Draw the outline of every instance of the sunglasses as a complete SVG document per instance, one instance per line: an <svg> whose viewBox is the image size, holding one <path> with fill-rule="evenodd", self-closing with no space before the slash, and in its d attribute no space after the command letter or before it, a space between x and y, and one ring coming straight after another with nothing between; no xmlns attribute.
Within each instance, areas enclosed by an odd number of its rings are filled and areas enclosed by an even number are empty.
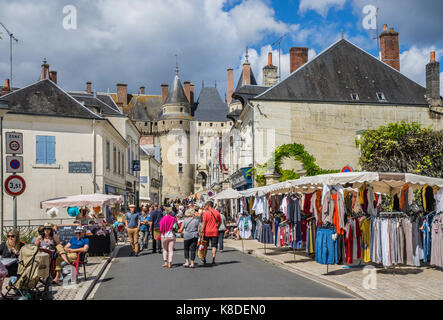
<svg viewBox="0 0 443 320"><path fill-rule="evenodd" d="M13 235L8 235L8 238L15 238L17 236Z"/></svg>

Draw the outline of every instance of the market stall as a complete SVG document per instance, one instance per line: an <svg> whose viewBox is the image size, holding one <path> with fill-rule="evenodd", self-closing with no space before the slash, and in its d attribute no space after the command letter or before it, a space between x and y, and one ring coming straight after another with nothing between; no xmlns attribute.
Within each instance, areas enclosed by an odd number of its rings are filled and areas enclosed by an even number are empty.
<svg viewBox="0 0 443 320"><path fill-rule="evenodd" d="M372 262L388 267L398 266L403 264L417 266L427 263L439 267L443 265L442 227L443 223L443 179L404 173L352 172L307 177L239 192L245 205L241 206L242 216L258 216L257 225L251 236L266 245L272 243L278 247L289 247L295 250L305 250L309 254L315 255L316 262L323 264L342 264L351 265L356 261L367 263Z"/></svg>
<svg viewBox="0 0 443 320"><path fill-rule="evenodd" d="M114 249L116 240L115 231L112 226L108 224L103 213L107 206L118 206L124 202L123 196L118 196L102 194L90 194L88 195L78 195L46 200L41 202L41 208L49 211L58 212L59 210L55 208L67 208L68 215L77 218L73 225L83 225L86 230L85 237L90 240L90 245L88 253L92 256L108 254ZM58 232L69 232L69 226L57 225Z"/></svg>

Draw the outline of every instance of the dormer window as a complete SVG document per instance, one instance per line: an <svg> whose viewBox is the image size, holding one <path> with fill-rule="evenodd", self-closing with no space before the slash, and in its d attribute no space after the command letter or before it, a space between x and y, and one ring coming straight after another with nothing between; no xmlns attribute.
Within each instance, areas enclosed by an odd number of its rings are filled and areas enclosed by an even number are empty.
<svg viewBox="0 0 443 320"><path fill-rule="evenodd" d="M351 93L351 97L352 101L358 101L359 99L359 97L357 93Z"/></svg>
<svg viewBox="0 0 443 320"><path fill-rule="evenodd" d="M383 92L377 92L376 94L379 101L387 101L385 97Z"/></svg>

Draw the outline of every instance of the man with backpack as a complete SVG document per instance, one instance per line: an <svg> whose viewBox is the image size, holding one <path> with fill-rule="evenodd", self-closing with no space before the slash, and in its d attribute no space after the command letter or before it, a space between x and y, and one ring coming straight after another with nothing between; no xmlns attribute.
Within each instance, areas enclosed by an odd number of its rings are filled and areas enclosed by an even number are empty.
<svg viewBox="0 0 443 320"><path fill-rule="evenodd" d="M215 264L216 253L219 239L219 228L222 222L221 216L219 212L213 208L213 201L208 201L205 206L205 210L203 214L201 233L204 238L208 244L211 243L212 253L212 264ZM206 257L203 261L204 265L206 262Z"/></svg>

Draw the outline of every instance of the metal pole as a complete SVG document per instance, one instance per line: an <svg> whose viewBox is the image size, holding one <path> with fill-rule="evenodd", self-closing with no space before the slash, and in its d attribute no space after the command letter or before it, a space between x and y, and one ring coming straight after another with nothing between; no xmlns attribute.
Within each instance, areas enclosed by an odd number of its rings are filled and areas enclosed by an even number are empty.
<svg viewBox="0 0 443 320"><path fill-rule="evenodd" d="M12 88L12 80L13 82L12 75L12 68L13 70L12 62L13 64L12 57L12 42L13 38L12 37L12 33L10 36L10 88Z"/></svg>
<svg viewBox="0 0 443 320"><path fill-rule="evenodd" d="M3 117L0 117L0 150L1 155L0 159L1 165L0 163L1 177L1 214L0 212L1 219L0 217L1 223L1 229L0 234L1 238L3 236L4 218L4 196L3 167Z"/></svg>
<svg viewBox="0 0 443 320"><path fill-rule="evenodd" d="M280 63L281 59L281 46L279 41L279 81L277 82L281 82L281 61Z"/></svg>
<svg viewBox="0 0 443 320"><path fill-rule="evenodd" d="M17 198L15 195L13 198L13 228L16 229L17 229Z"/></svg>

